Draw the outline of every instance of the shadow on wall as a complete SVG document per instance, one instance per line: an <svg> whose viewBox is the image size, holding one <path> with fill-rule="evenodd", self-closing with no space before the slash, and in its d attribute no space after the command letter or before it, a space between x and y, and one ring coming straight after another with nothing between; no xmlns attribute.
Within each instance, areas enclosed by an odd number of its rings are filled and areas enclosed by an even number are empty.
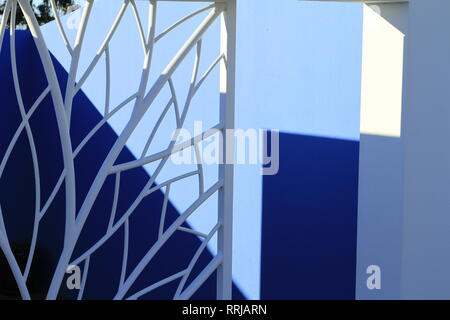
<svg viewBox="0 0 450 320"><path fill-rule="evenodd" d="M291 134L280 133L280 172L274 176L264 176L263 185L262 261L261 280L261 299L355 299L357 225L358 177L359 142Z"/></svg>
<svg viewBox="0 0 450 320"><path fill-rule="evenodd" d="M24 270L33 228L35 205L34 172L27 134L22 133L0 180L0 200L9 238L20 266ZM28 282L33 298L44 298L63 244L65 203L63 186L41 222L37 243L38 251L33 262ZM51 99L48 95L31 118L30 122L37 147L41 180L41 209L49 197L62 172L62 158L57 127ZM121 273L124 233L123 228L91 257L88 279L84 299L111 299L117 290ZM183 232L177 232L164 246L129 291L129 295L184 269L201 243L197 237ZM129 222L130 234L127 276L133 269L157 238L163 196L162 192L155 192L139 205ZM6 34L0 58L0 161L4 155L21 119L13 84L10 60L9 38ZM27 112L47 85L43 70L30 32L22 31L16 35L18 73L25 106ZM106 124L86 146L76 159L77 204L79 208L105 156L118 136ZM106 232L112 207L115 181L114 176L110 176L104 186L89 218L78 245L72 258L76 258L93 245ZM103 117L81 91L75 98L71 136L75 148L83 138ZM149 178L144 169L138 168L124 173L121 178L121 191L116 220L121 217ZM0 296L18 299L18 292L4 257L0 252ZM142 299L172 299L179 282L174 281L146 295ZM211 299L215 297L216 283L214 273L193 298L198 299ZM212 257L208 251L204 251L186 284L187 286L210 261ZM180 215L169 202L166 219L166 227ZM56 70L61 84L66 84L67 73L54 58ZM63 284L60 294L60 299L75 299L78 292L67 290ZM130 152L125 148L119 157L118 163L135 160ZM234 286L234 298L239 299L245 298Z"/></svg>

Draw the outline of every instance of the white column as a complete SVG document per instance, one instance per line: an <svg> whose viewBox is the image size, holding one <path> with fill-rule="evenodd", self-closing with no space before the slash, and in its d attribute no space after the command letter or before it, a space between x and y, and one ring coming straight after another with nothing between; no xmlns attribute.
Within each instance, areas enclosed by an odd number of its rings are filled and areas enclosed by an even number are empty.
<svg viewBox="0 0 450 320"><path fill-rule="evenodd" d="M226 11L222 14L221 25L221 50L225 58L220 67L220 117L221 121L224 125L222 132L223 141L222 142L222 159L224 163L219 166L219 178L224 184L220 190L218 200L219 216L219 220L222 224L219 230L218 237L218 254L222 254L223 260L217 271L217 298L221 300L231 300L232 296L232 264L233 210L233 178L234 172L233 168L234 148L233 137L226 134L234 129L235 118L235 72L236 50L236 0L227 0L226 5Z"/></svg>
<svg viewBox="0 0 450 320"><path fill-rule="evenodd" d="M450 75L450 2L446 0L410 0L408 4L380 4L376 6L366 6L364 13L364 30L361 121L360 183L359 191L357 298L362 299L446 299L450 297ZM381 266L381 289L368 290L366 269L370 265Z"/></svg>
<svg viewBox="0 0 450 320"><path fill-rule="evenodd" d="M407 299L423 298L428 299L450 299L450 115L450 34L450 0L410 0L409 17L410 23L407 41L407 57L405 71L407 75L405 86L405 103L406 109L403 114L404 156L404 170L405 174L404 185L404 212L402 258L402 276L401 297Z"/></svg>
<svg viewBox="0 0 450 320"><path fill-rule="evenodd" d="M364 5L361 94L360 160L358 214L358 237L356 295L358 299L397 299L400 295L402 231L403 215L403 152L402 123L404 75L405 38L408 26L408 3L386 4L378 4ZM381 289L367 287L367 280L370 275L366 272L370 266L379 267L381 272Z"/></svg>

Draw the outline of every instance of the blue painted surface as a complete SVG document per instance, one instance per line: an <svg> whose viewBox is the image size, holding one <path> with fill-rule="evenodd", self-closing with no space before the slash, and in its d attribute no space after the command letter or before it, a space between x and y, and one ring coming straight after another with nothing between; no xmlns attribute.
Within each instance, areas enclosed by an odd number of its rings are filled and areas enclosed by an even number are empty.
<svg viewBox="0 0 450 320"><path fill-rule="evenodd" d="M13 154L0 185L0 198L10 239L14 244L28 245L32 231L34 207L34 182L32 164L26 137L23 133ZM30 120L37 145L43 189L43 204L48 197L62 170L62 159L54 112L51 100L48 96ZM51 274L62 246L64 221L64 194L62 189L42 221L38 239L39 253L30 277L35 283L35 294L45 291L48 286ZM116 290L119 281L123 247L123 228L92 256L85 295L87 299L111 299ZM144 271L129 292L136 292L145 287L185 268L200 243L197 237L178 231ZM130 247L127 276L156 240L163 197L162 192L155 192L140 204L130 219ZM46 86L44 74L31 35L27 32L17 32L18 71L27 111ZM0 59L0 78L2 82L0 93L0 155L3 155L20 121L20 116L13 85L9 52L9 38L6 37ZM98 168L117 136L107 124L91 140L76 159L77 205L79 209ZM77 257L99 239L106 230L111 210L114 185L114 177L108 177L83 231L73 257ZM73 124L71 134L75 148L88 131L100 120L101 115L82 92L77 95L74 103ZM122 174L120 198L116 220L121 217L149 177L143 169L139 168ZM146 299L167 299L172 297L178 284L176 281L143 297ZM198 299L214 298L215 294L215 278L213 274L194 297ZM188 281L187 286L211 258L209 252L205 251ZM166 220L166 227L180 215L169 202ZM67 73L58 62L53 60L61 84L66 83ZM121 154L117 163L135 160L126 147ZM75 293L62 289L60 297L73 298ZM235 288L235 298L243 299L242 294Z"/></svg>
<svg viewBox="0 0 450 320"><path fill-rule="evenodd" d="M355 299L357 223L358 158L359 142L327 138L288 134L280 134L280 171L277 176L264 176L263 187L262 260L261 299Z"/></svg>

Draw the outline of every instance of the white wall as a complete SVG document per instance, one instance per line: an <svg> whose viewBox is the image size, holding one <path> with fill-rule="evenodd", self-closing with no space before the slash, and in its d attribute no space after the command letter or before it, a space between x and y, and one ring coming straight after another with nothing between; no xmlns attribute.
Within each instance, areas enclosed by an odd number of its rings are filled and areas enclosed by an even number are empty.
<svg viewBox="0 0 450 320"><path fill-rule="evenodd" d="M358 219L357 284L356 289L358 299L390 299L399 297L400 283L402 211L403 171L401 127L403 82L404 41L407 30L408 10L407 4L364 5L361 113L361 121ZM378 265L382 271L382 290L369 290L366 285L367 268L372 265Z"/></svg>
<svg viewBox="0 0 450 320"><path fill-rule="evenodd" d="M410 0L408 5L380 4L381 16L375 17L372 9L366 8L365 13L364 48L372 48L372 52L364 52L362 101L360 179L359 202L357 298L362 299L450 299L450 149L449 145L450 127L450 40L450 2L445 0ZM368 276L365 272L367 266L372 264L381 266L381 290L368 290L365 281Z"/></svg>
<svg viewBox="0 0 450 320"><path fill-rule="evenodd" d="M403 229L402 280L402 299L450 299L450 291L450 143L450 40L450 1L444 0L410 1L410 25L407 40L406 70L408 73L405 100L406 109L403 115L403 134L405 138L404 156L405 160L404 170L405 174L405 217Z"/></svg>

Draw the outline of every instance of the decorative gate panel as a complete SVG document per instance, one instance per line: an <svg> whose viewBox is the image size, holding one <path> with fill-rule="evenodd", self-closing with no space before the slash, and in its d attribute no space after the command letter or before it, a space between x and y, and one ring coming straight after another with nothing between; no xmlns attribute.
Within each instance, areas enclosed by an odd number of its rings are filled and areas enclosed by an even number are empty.
<svg viewBox="0 0 450 320"><path fill-rule="evenodd" d="M10 32L11 63L13 79L21 120L4 154L0 154L0 180L22 135L26 137L33 164L34 182L34 221L25 266L20 266L8 236L8 226L5 220L0 202L0 246L11 270L23 299L31 299L28 282L33 265L41 223L58 194L62 191L65 197L64 230L63 245L47 293L46 299L56 299L67 276L78 266L82 267L78 299L83 299L84 290L89 280L89 268L91 257L119 232L124 233L121 275L114 299L138 299L148 293L174 281L178 281L178 286L174 295L174 299L189 299L213 273L217 273L217 299L231 299L231 265L233 184L233 140L227 138L226 131L234 128L235 39L236 29L236 0L196 1L205 2L205 7L186 16L157 35L156 30L158 4L166 0L148 0L149 13L147 29L134 0L124 0L116 18L99 49L86 70L80 70L80 59L89 24L95 23L89 19L97 0L85 0L75 42L70 42L55 1L51 0L55 20L70 57L70 67L66 81L62 84L55 70L55 63L47 47L45 38L29 0L7 0L0 28L0 51L5 38L5 32ZM111 50L110 46L127 10L131 10L135 16L136 28L144 53L144 58L139 86L133 94L117 106L110 106L111 86ZM41 176L39 151L36 144L32 124L33 115L47 97L51 97L61 151L63 167L48 197L41 191L45 178ZM77 198L77 173L76 158L93 138L123 107L132 104L132 112L125 126L109 149L83 198ZM201 239L201 245L197 248L190 261L176 273L157 282L150 283L143 289L133 293L133 285L165 244L178 232L188 233ZM16 53L16 14L23 12L28 28L33 36L48 86L31 105L26 105L21 88L23 81L19 78ZM105 105L102 119L80 141L75 142L71 132L76 97L101 60L105 62ZM164 191L164 197L156 240L137 263L130 268L128 261L130 231L129 222L138 206L153 193ZM220 69L220 103L217 107L220 115L216 125L187 141L178 142L178 134L184 127L193 99L215 68ZM205 17L156 80L150 84L150 77L153 53L158 50L158 41L192 18L207 13ZM108 178L115 180L108 227L103 234L79 255L74 253L88 221L96 212L93 208ZM160 94L162 90L169 90L171 96L153 128L149 130L145 145L140 157L130 161L121 162L120 157L130 138ZM143 188L122 215L118 216L117 209L121 194L121 177L128 171L149 165L156 164ZM210 187L205 187L203 166L199 152L198 144L215 134L221 134L221 161L218 165L218 180ZM192 188L190 177L197 177L198 197L173 221L168 225L165 218L172 185L185 183L187 188ZM156 184L156 180L171 156L191 147L197 156L196 170L184 173L166 181ZM214 227L206 234L185 226L187 219L213 195L218 195L218 218ZM217 19L221 20L221 48L216 57L205 70L200 70L203 36ZM196 55L187 97L181 101L172 77L179 66L192 51ZM174 133L164 149L154 152L148 152L161 123L170 111L175 114ZM189 281L198 260L213 237L217 237L217 252L208 264Z"/></svg>

